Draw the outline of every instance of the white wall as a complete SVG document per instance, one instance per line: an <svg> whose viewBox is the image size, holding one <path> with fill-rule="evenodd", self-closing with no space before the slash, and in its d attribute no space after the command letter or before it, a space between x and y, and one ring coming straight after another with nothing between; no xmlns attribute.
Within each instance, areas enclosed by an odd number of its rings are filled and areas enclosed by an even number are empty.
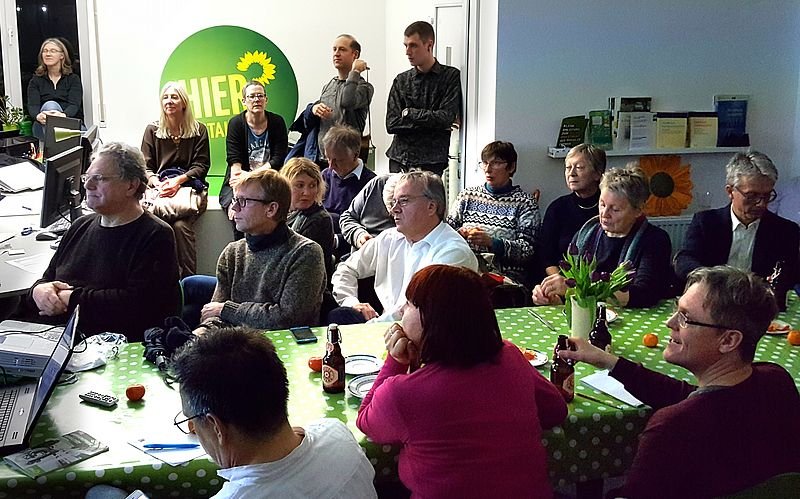
<svg viewBox="0 0 800 499"><path fill-rule="evenodd" d="M385 3L368 0L350 0L345 10L342 5L322 0L305 0L297 2L269 1L255 3L238 0L229 0L221 4L217 1L197 0L187 3L141 0L134 2L120 2L112 0L96 0L98 31L107 128L102 131L103 140L120 140L139 145L145 125L158 117L160 75L169 56L179 43L195 32L215 25L234 25L247 28L266 36L282 50L293 67L298 83L300 109L318 98L323 85L336 74L331 61L331 43L340 33L351 33L362 44L362 56L370 64L369 80L376 87L372 107L373 137L379 151L384 151L388 143L384 123L387 79L390 85L393 74L387 75L385 58L386 36L384 31ZM400 51L402 55L402 28L400 34Z"/></svg>
<svg viewBox="0 0 800 499"><path fill-rule="evenodd" d="M650 95L657 110L711 110L713 94L743 93L752 95L748 115L748 129L753 147L770 155L783 176L798 172L799 123L798 112L798 76L800 72L800 7L795 0L671 0L625 0L588 2L576 0L505 0L499 3L498 28L496 136L514 142L522 159L515 179L525 187L541 187L543 206L566 191L563 176L563 161L546 158L546 147L555 143L561 118L605 107L608 95ZM714 205L724 204L724 167L729 155L695 155L682 158L691 163L696 192L712 191ZM611 158L611 165L623 164L629 158Z"/></svg>

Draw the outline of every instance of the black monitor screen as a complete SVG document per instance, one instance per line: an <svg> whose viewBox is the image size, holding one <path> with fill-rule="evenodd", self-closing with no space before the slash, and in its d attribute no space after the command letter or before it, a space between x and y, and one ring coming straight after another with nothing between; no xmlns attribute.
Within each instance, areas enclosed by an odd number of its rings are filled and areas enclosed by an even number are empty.
<svg viewBox="0 0 800 499"><path fill-rule="evenodd" d="M72 220L70 213L73 208L78 208L80 203L80 176L83 172L83 164L84 152L82 147L78 146L47 159L45 163L45 180L42 203L40 226L45 228L62 218Z"/></svg>
<svg viewBox="0 0 800 499"><path fill-rule="evenodd" d="M80 119L55 116L48 116L46 120L45 131L45 140L44 144L43 157L47 159L80 145L81 141L80 127L81 123Z"/></svg>

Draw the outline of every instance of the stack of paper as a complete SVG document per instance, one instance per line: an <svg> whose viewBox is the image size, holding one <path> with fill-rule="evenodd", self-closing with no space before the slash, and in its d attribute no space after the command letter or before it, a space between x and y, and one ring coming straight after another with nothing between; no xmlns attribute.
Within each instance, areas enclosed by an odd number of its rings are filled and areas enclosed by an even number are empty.
<svg viewBox="0 0 800 499"><path fill-rule="evenodd" d="M43 188L45 179L45 174L31 163L27 160L22 162L10 165L0 168L0 190L13 193L31 189L39 189Z"/></svg>

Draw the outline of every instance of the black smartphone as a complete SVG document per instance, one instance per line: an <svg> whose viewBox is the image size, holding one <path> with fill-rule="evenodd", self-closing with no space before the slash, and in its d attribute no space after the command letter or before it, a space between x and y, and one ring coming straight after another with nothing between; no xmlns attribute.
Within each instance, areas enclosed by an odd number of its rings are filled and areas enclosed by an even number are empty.
<svg viewBox="0 0 800 499"><path fill-rule="evenodd" d="M296 327L290 328L290 333L294 336L295 340L298 344L313 343L317 343L317 338L310 328L306 326Z"/></svg>

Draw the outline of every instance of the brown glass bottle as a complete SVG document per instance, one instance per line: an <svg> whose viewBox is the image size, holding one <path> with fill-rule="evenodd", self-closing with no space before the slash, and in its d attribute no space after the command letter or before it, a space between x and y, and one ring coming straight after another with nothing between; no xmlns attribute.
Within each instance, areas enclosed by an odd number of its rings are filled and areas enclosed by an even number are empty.
<svg viewBox="0 0 800 499"><path fill-rule="evenodd" d="M330 324L327 331L327 336L326 353L322 361L322 376L323 390L328 393L340 393L344 391L345 387L345 360L342 354L340 344L341 338L338 324Z"/></svg>
<svg viewBox="0 0 800 499"><path fill-rule="evenodd" d="M574 397L574 367L570 361L563 359L559 356L559 350L568 350L568 340L566 335L559 335L557 343L554 350L554 357L551 366L550 379L553 384L558 388L566 402L572 401Z"/></svg>
<svg viewBox="0 0 800 499"><path fill-rule="evenodd" d="M597 304L597 315L596 320L592 329L589 333L588 338L591 344L605 351L610 352L611 350L612 338L608 328L608 324L606 318L606 304L601 302Z"/></svg>

